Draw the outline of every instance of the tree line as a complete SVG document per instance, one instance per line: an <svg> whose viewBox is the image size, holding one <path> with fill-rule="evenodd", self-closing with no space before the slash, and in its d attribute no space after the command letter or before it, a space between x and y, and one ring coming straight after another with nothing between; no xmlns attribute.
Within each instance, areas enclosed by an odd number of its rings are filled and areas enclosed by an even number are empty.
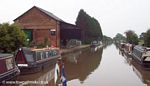
<svg viewBox="0 0 150 86"><path fill-rule="evenodd" d="M125 36L121 35L123 34L117 33L116 35L113 39L114 41L120 43L121 42L125 42L136 45L140 44L141 45L148 47L150 47L150 30L149 28L146 32L142 32L139 36L132 30L128 30L125 32Z"/></svg>

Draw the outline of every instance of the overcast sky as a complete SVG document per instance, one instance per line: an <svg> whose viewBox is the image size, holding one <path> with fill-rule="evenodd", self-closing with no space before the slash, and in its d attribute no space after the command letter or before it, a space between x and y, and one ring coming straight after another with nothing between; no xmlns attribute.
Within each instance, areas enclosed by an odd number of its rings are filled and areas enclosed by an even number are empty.
<svg viewBox="0 0 150 86"><path fill-rule="evenodd" d="M80 9L84 9L90 16L94 17L98 20L101 25L101 26L103 33L104 34L108 36L113 37L118 33L124 34L124 32L130 29L134 31L138 34L139 34L146 31L150 28L150 0L0 0L0 23L7 22L8 22L12 23L14 19L21 15L22 14L35 5L48 11L52 13L58 17L69 23L75 24L76 18Z"/></svg>

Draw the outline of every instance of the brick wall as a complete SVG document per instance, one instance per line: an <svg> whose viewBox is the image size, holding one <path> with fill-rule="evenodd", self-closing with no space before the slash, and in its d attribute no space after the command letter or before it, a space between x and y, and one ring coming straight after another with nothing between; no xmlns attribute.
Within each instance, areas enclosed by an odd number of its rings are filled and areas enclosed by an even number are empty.
<svg viewBox="0 0 150 86"><path fill-rule="evenodd" d="M47 38L48 38L49 41L51 41L51 43L54 47L55 46L59 47L60 45L60 38L59 34L60 32L59 28L60 30L59 22L47 15L40 11L36 8L33 8L31 9L21 16L16 20L14 21L18 24L24 29L32 29L33 31L33 41L36 41L34 42L39 43L44 42L44 39ZM55 36L51 36L50 31L49 33L50 29L56 29L56 34Z"/></svg>

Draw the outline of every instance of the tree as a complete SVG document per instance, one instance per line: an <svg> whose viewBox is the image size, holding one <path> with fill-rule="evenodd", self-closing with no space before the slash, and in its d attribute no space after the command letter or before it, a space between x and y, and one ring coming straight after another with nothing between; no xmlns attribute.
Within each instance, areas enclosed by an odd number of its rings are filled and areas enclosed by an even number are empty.
<svg viewBox="0 0 150 86"><path fill-rule="evenodd" d="M140 35L139 39L144 40L144 35L147 33L143 32L140 34Z"/></svg>
<svg viewBox="0 0 150 86"><path fill-rule="evenodd" d="M150 29L148 30L147 31L144 35L144 45L148 47L150 47Z"/></svg>
<svg viewBox="0 0 150 86"><path fill-rule="evenodd" d="M3 23L4 24L0 24L0 51L3 52L10 52L14 51L21 46L23 46L27 44L26 36L24 32L22 31L20 27L15 24Z"/></svg>
<svg viewBox="0 0 150 86"><path fill-rule="evenodd" d="M125 42L126 38L122 35L123 34L117 33L115 37L113 39L116 43L120 42L118 43L122 42Z"/></svg>
<svg viewBox="0 0 150 86"><path fill-rule="evenodd" d="M82 9L79 11L79 13L76 20L76 25L80 28L82 32L81 33L83 43L89 43L94 40L102 40L103 35L102 32L99 22L94 18L90 16Z"/></svg>
<svg viewBox="0 0 150 86"><path fill-rule="evenodd" d="M144 32L142 32L139 36L139 45L144 45L144 37L146 33Z"/></svg>
<svg viewBox="0 0 150 86"><path fill-rule="evenodd" d="M133 31L131 30L129 30L125 32L126 36L126 41L131 44L137 45L139 41L137 34Z"/></svg>
<svg viewBox="0 0 150 86"><path fill-rule="evenodd" d="M112 38L105 35L103 35L103 43L107 45L110 44L114 43L113 42L113 39Z"/></svg>

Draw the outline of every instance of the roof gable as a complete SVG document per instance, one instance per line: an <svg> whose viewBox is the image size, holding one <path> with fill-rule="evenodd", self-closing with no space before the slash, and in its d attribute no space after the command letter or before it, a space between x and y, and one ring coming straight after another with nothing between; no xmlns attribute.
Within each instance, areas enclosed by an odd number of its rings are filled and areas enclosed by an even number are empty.
<svg viewBox="0 0 150 86"><path fill-rule="evenodd" d="M61 22L65 22L64 21L53 14L43 9L36 6L33 6L33 7L21 15L15 19L13 20L15 21L27 13L34 8L38 9L40 11L48 16L49 16L49 17Z"/></svg>

